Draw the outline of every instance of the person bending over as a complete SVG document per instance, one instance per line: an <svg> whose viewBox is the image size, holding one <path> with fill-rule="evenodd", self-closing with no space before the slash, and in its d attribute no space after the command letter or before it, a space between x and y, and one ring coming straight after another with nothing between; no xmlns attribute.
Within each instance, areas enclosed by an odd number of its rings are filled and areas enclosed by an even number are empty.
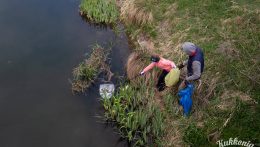
<svg viewBox="0 0 260 147"><path fill-rule="evenodd" d="M174 62L163 58L157 55L152 55L151 58L152 63L150 64L145 68L141 71L140 75L143 75L150 70L156 66L157 67L163 70L162 71L162 72L159 77L158 82L156 86L158 90L159 91L163 91L165 88L165 80L164 80L166 76L170 71L173 68L177 68Z"/></svg>

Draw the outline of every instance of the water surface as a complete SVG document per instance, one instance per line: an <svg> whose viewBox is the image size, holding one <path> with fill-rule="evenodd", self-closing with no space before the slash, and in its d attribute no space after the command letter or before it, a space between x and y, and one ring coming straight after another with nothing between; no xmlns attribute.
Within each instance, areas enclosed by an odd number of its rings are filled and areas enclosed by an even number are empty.
<svg viewBox="0 0 260 147"><path fill-rule="evenodd" d="M112 71L122 73L123 66L128 53L128 46L126 38L124 34L117 38L111 29L99 29L86 23L78 14L78 10L79 0L1 0L0 3L0 147L102 147L125 146L125 142L118 142L119 137L112 128L99 123L100 119L94 117L101 114L101 107L98 99L99 95L95 86L90 88L85 96L76 96L71 94L71 86L68 79L71 78L71 71L78 63L84 59L84 54L91 51L89 46L97 42L104 45L111 41L116 42L111 54L112 60Z"/></svg>

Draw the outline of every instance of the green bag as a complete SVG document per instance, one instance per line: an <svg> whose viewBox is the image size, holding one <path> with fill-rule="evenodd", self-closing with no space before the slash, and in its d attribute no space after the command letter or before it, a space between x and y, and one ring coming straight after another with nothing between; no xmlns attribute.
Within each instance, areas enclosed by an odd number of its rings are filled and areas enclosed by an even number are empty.
<svg viewBox="0 0 260 147"><path fill-rule="evenodd" d="M165 83L167 87L170 87L176 85L179 80L180 74L180 70L177 68L173 68L175 69L171 69L171 71L166 75L165 79Z"/></svg>

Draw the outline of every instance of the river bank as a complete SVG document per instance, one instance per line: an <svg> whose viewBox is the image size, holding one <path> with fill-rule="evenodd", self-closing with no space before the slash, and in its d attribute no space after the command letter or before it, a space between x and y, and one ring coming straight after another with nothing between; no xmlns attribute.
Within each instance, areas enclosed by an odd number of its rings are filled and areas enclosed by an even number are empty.
<svg viewBox="0 0 260 147"><path fill-rule="evenodd" d="M150 74L142 78L137 78L122 86L119 91L112 100L104 101L104 106L107 111L105 115L109 120L117 122L119 130L125 138L139 145L178 146L183 146L192 145L197 146L208 145L206 146L215 145L219 139L227 140L233 137L238 137L242 140L249 140L255 144L259 143L259 135L257 132L260 126L254 125L249 127L247 123L259 122L259 75L259 57L260 31L259 2L255 1L248 3L245 1L191 1L185 0L179 1L131 0L127 1L121 0L116 2L119 7L120 18L125 25L127 33L135 45L135 51L140 52L141 64L134 74L138 74L139 70L149 63L148 56L153 53L158 53L164 57L172 60L177 64L186 58L181 51L180 47L183 42L188 41L193 42L201 47L205 53L206 68L202 78L202 87L200 91L197 90L193 98L194 102L191 116L184 119L177 103L178 99L174 90L170 88L159 94L153 89L159 70L155 70Z"/></svg>

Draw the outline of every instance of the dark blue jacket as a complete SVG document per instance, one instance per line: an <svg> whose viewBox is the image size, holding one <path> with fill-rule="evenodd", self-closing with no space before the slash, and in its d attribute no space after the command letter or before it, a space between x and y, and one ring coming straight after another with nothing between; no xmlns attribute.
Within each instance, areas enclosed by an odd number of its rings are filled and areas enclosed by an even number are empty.
<svg viewBox="0 0 260 147"><path fill-rule="evenodd" d="M188 63L187 67L188 75L189 76L193 75L193 71L192 66L193 61L199 61L201 65L201 73L203 72L204 68L204 56L202 50L198 47L196 47L196 51L195 55L191 56L189 56Z"/></svg>

